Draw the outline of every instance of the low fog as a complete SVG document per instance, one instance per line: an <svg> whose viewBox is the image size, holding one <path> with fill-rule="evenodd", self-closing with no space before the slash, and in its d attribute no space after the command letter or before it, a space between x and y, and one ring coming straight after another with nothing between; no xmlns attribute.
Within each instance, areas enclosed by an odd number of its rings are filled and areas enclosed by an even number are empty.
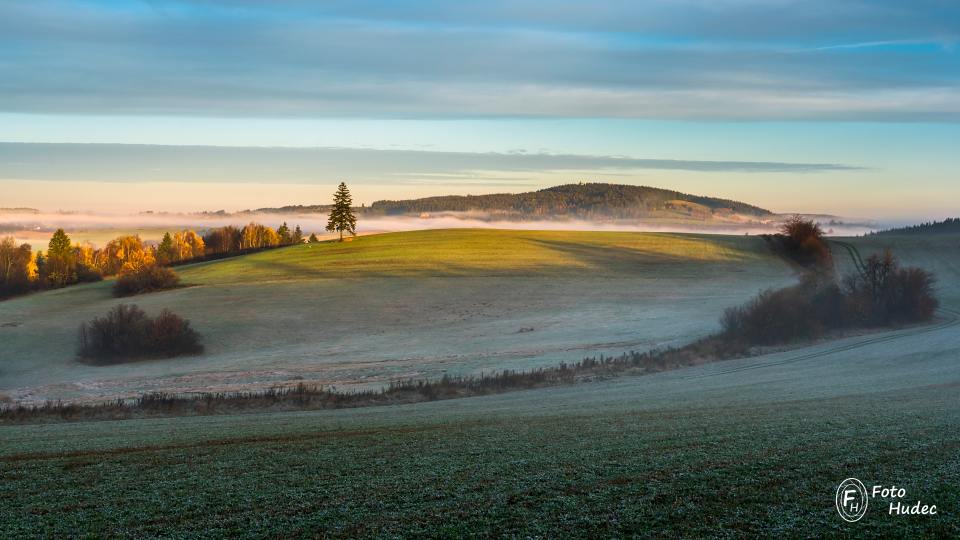
<svg viewBox="0 0 960 540"><path fill-rule="evenodd" d="M0 213L0 235L13 237L20 241L33 241L59 228L69 231L92 232L96 231L138 232L147 240L153 239L150 231L189 229L200 230L208 228L229 225L241 226L252 221L276 228L284 221L291 226L300 225L305 234L324 234L327 221L327 214L315 213L161 214L145 213L133 215L89 213ZM713 234L758 234L774 232L777 226L777 222L714 222L700 226L665 222L613 220L595 221L568 219L542 220L507 220L479 212L465 213L447 213L428 217L396 216L358 217L357 234L449 228L484 228L530 230L557 230L667 232ZM824 222L822 227L830 234L844 236L861 234L877 229L875 224L854 223L832 224Z"/></svg>

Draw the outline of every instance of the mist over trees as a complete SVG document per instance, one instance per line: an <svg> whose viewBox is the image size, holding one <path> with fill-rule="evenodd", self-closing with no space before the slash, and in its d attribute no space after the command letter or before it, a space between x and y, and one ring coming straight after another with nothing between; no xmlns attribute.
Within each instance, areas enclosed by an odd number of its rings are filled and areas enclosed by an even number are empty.
<svg viewBox="0 0 960 540"><path fill-rule="evenodd" d="M948 218L942 221L927 222L915 225L888 229L871 233L868 235L899 235L903 234L907 235L922 234L953 234L960 233L960 218Z"/></svg>
<svg viewBox="0 0 960 540"><path fill-rule="evenodd" d="M0 298L22 293L28 291L31 286L31 278L35 270L32 248L29 244L17 245L12 237L0 239Z"/></svg>
<svg viewBox="0 0 960 540"><path fill-rule="evenodd" d="M98 281L107 276L119 276L114 292L120 296L177 287L180 282L173 272L159 269L163 267L306 242L299 224L292 231L285 222L278 230L252 222L240 229L230 226L208 229L202 236L193 230L166 232L157 245L146 244L138 235L125 235L114 238L98 249L88 244L75 244L62 228L52 234L45 253L39 250L35 255L30 244L18 244L10 237L0 239L0 299L33 291L62 287L78 283Z"/></svg>

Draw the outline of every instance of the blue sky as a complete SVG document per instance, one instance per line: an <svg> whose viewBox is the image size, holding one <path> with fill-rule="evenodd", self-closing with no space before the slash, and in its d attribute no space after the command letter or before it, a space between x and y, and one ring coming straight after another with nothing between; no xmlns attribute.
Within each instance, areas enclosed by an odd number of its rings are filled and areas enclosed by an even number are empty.
<svg viewBox="0 0 960 540"><path fill-rule="evenodd" d="M523 190L567 181L594 180L654 185L737 198L782 211L816 211L878 217L938 217L956 212L952 202L960 199L955 142L960 139L960 2L713 0L553 2L222 1L140 1L0 2L0 142L112 143L95 151L114 152L123 168L81 167L49 146L50 161L17 159L34 152L20 145L0 149L0 206L27 205L62 208L77 204L133 209L161 183L170 191L192 190L194 207L250 207L243 189L227 199L215 185L235 167L228 159L211 172L218 154L161 168L135 157L143 154L111 144L315 147L367 150L357 167L338 153L339 168L317 167L315 183L264 168L260 178L236 171L237 183L275 185L270 203L298 203L302 197L320 197L341 179L357 183L359 199L451 193ZM120 183L129 195L101 204L77 196ZM794 188L798 175L813 190ZM517 162L514 155L540 156Z"/></svg>

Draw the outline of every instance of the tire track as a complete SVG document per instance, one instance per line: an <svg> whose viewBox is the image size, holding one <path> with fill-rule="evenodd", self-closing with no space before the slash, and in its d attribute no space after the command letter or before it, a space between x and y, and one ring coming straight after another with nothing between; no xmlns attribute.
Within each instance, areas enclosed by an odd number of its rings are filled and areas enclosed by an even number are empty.
<svg viewBox="0 0 960 540"><path fill-rule="evenodd" d="M866 266L857 248L853 245L846 242L835 240L830 240L829 242L840 246L844 248L852 259L855 269L862 277L866 277Z"/></svg>
<svg viewBox="0 0 960 540"><path fill-rule="evenodd" d="M941 308L938 312L948 320L934 326L926 326L914 329L897 331L847 344L840 345L823 350L808 353L778 361L763 361L720 371L685 377L682 379L699 379L741 372L780 366L811 360L872 345L878 344L929 333L937 332L960 325L960 313L951 309Z"/></svg>

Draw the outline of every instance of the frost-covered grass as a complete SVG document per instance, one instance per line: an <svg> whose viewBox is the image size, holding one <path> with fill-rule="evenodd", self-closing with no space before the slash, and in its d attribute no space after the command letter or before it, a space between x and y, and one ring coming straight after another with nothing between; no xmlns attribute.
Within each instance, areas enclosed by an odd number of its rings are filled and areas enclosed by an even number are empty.
<svg viewBox="0 0 960 540"><path fill-rule="evenodd" d="M788 537L868 536L957 538L960 534L960 333L950 311L932 325L819 343L806 348L656 374L474 398L364 409L0 427L0 536L172 536L434 536L602 537L610 536L698 537L707 536ZM844 478L907 489L906 501L938 505L938 516L887 516L887 500L873 499L865 519L852 525L841 520L834 509L835 489ZM944 245L933 255L905 246L905 264L936 265L948 308L955 314L959 266ZM649 296L651 307L665 296Z"/></svg>
<svg viewBox="0 0 960 540"><path fill-rule="evenodd" d="M232 391L299 382L354 388L375 387L391 380L549 366L597 355L683 344L715 330L720 313L767 286L782 286L794 280L789 267L770 254L760 238L666 234L456 230L411 232L360 237L350 242L298 246L176 269L187 287L123 300L111 297L109 282L49 291L0 303L0 391L20 401L99 399L158 391ZM121 302L135 302L152 316L167 308L187 319L200 334L207 353L201 356L105 367L84 366L75 360L79 323L102 315Z"/></svg>
<svg viewBox="0 0 960 540"><path fill-rule="evenodd" d="M0 428L0 528L6 536L236 537L291 536L570 536L651 535L661 537L727 536L731 535L807 537L840 534L903 536L955 536L960 526L956 509L960 503L960 413L955 386L891 391L879 394L782 401L767 396L747 403L727 398L713 404L687 391L675 402L663 394L648 401L626 383L596 385L420 405L355 411L170 419ZM940 507L940 515L896 518L885 515L878 500L863 521L852 526L841 521L832 505L835 487L845 476L906 487L909 496Z"/></svg>

